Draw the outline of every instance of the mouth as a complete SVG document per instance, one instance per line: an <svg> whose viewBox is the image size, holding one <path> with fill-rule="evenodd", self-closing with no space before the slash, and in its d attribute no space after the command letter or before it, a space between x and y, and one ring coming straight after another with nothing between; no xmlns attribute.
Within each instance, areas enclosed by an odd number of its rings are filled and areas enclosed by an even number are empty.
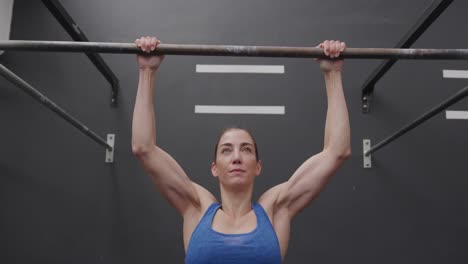
<svg viewBox="0 0 468 264"><path fill-rule="evenodd" d="M230 172L245 172L245 170L239 169L234 169L232 170L228 171Z"/></svg>

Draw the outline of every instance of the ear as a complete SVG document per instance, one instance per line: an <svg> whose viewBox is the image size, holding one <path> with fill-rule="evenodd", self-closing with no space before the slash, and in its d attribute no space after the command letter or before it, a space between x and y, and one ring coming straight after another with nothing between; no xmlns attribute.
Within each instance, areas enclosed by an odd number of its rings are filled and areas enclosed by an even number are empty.
<svg viewBox="0 0 468 264"><path fill-rule="evenodd" d="M217 178L218 177L217 166L216 168L216 163L213 161L211 165L211 171L213 176Z"/></svg>
<svg viewBox="0 0 468 264"><path fill-rule="evenodd" d="M261 172L262 168L262 162L260 159L257 163L256 168L256 176L259 176Z"/></svg>

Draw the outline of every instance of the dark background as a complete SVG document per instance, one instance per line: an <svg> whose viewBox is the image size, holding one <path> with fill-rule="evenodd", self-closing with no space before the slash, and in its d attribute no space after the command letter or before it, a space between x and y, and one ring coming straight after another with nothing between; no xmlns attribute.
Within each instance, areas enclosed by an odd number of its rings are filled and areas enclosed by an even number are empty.
<svg viewBox="0 0 468 264"><path fill-rule="evenodd" d="M107 133L116 133L115 162L111 164L104 163L105 149L1 77L0 79L0 263L183 263L182 219L161 197L131 152L131 121L138 79L138 69L134 55L104 54L104 58L121 82L118 107L110 107L110 85L83 53L5 52L0 58L2 63L104 138ZM447 120L443 112L373 155L373 168L363 170L362 139L370 139L376 143L466 85L468 80L442 78L442 69L467 70L466 61L400 61L377 83L371 114L361 113L361 86L380 60L346 60L344 72L344 81L352 132L352 157L338 172L320 197L293 222L289 249L284 263L399 263L468 263L467 130L468 120ZM262 175L257 179L255 198L273 185L284 182L305 159L322 150L326 100L323 77L313 59L199 57L195 56L167 56L160 70L155 98L159 144L179 162L191 179L218 195L218 186L209 169L216 137L223 127L233 124L248 127L256 136L264 166ZM294 46L314 46L325 39L345 40L349 47L393 47L412 26L432 2L428 0L282 1L274 0L238 1L124 0L76 1L60 1L92 42L132 42L141 35L157 35L164 43ZM10 39L39 40L71 40L68 35L41 1L15 0ZM468 36L466 32L468 1L454 2L413 46L419 48L468 48ZM206 115L194 113L194 104L257 105L285 105L286 115ZM285 65L285 74L201 74L195 72L195 64L248 64ZM468 110L466 99L449 108L453 110Z"/></svg>

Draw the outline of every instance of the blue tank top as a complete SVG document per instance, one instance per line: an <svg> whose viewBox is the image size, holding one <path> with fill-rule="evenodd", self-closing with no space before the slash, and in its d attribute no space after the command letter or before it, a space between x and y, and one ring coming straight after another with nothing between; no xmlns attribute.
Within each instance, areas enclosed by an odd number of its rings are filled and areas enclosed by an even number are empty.
<svg viewBox="0 0 468 264"><path fill-rule="evenodd" d="M185 261L186 264L212 264L210 263L235 264L245 263L254 264L282 264L281 256L279 244L276 234L270 221L266 213L261 205L257 203L253 204L253 209L257 219L257 225L255 229L248 233L240 234L226 234L218 232L212 229L212 222L217 211L222 206L218 203L213 203L209 207L192 234L186 254Z"/></svg>

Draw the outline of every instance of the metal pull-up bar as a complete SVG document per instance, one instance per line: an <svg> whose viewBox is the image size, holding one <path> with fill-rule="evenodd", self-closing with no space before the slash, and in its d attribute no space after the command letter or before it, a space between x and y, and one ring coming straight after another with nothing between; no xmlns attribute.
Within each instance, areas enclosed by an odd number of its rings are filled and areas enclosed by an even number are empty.
<svg viewBox="0 0 468 264"><path fill-rule="evenodd" d="M370 159L371 154L377 151L390 143L418 126L452 105L456 103L464 98L468 96L468 85L451 96L413 121L386 138L381 141L374 146L370 147L370 141L365 139L365 145L364 150L363 154L364 158L364 163L369 165L364 167L370 167L370 161L365 159Z"/></svg>
<svg viewBox="0 0 468 264"><path fill-rule="evenodd" d="M152 54L185 55L218 56L261 57L285 57L308 58L327 58L321 48L307 47L254 46L218 45L167 44L159 44L157 49ZM82 52L113 53L142 54L143 52L133 43L84 42L56 41L37 41L9 40L7 41L0 41L0 50L35 51L60 52ZM468 49L406 49L384 48L348 48L340 54L342 58L359 59L415 59L438 60L468 60Z"/></svg>
<svg viewBox="0 0 468 264"><path fill-rule="evenodd" d="M434 22L451 4L454 0L434 0L430 6L425 11L415 24L403 37L395 46L394 48L410 48L419 38ZM371 100L373 96L375 85L398 60L393 59L383 61L370 75L364 83L362 91L362 110L364 114L370 112Z"/></svg>
<svg viewBox="0 0 468 264"><path fill-rule="evenodd" d="M86 36L82 30L67 11L63 5L57 0L41 0L44 4L65 30L71 36L74 41L82 41L89 42L89 40ZM117 103L119 87L119 80L109 67L104 60L99 54L93 53L86 53L86 55L101 73L109 82L111 85L111 102L114 106Z"/></svg>
<svg viewBox="0 0 468 264"><path fill-rule="evenodd" d="M90 130L84 125L79 121L53 102L51 100L35 89L32 86L1 64L0 65L0 76L2 76L9 81L14 84L36 100L59 115L61 117L84 133L100 145L105 147L109 151L113 151L113 147L91 130Z"/></svg>

